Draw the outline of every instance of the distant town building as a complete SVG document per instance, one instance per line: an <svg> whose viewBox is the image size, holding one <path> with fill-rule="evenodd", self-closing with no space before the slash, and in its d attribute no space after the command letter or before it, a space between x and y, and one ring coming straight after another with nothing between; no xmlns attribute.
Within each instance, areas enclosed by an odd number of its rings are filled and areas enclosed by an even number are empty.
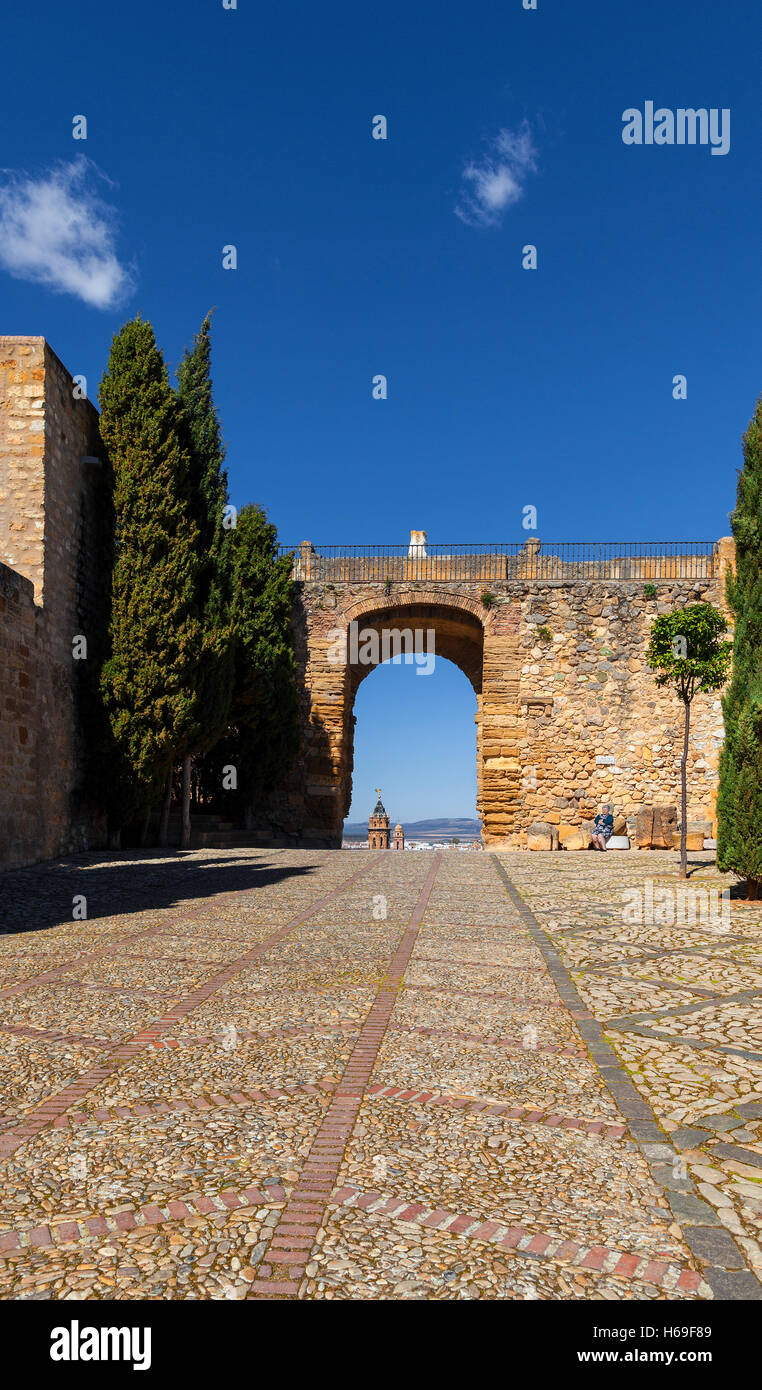
<svg viewBox="0 0 762 1390"><path fill-rule="evenodd" d="M393 848L395 850L405 850L405 841L404 832L401 824L397 824L394 831Z"/></svg>
<svg viewBox="0 0 762 1390"><path fill-rule="evenodd" d="M368 845L369 849L379 849L388 850L390 846L390 823L388 815L381 801L381 788L376 789L378 798L376 806L369 819Z"/></svg>

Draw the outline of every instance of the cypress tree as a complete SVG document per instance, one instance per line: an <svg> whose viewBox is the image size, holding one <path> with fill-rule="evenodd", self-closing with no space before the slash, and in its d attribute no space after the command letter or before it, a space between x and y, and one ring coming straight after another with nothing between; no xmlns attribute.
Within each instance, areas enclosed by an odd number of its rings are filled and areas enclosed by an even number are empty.
<svg viewBox="0 0 762 1390"><path fill-rule="evenodd" d="M102 670L101 687L116 753L115 781L118 792L112 818L115 842L119 827L150 809L176 755L197 739L195 683L201 648L201 627L197 604L198 578L198 529L190 509L190 458L181 441L179 406L150 323L138 318L126 324L114 338L100 390L101 430L113 470L115 539L111 589L110 654Z"/></svg>
<svg viewBox="0 0 762 1390"><path fill-rule="evenodd" d="M732 678L723 702L725 740L720 759L718 801L718 868L732 871L745 880L748 900L757 900L762 882L762 396L743 438L744 465L738 476L736 507L730 519L736 546L736 567L727 575L727 599L735 621Z"/></svg>
<svg viewBox="0 0 762 1390"><path fill-rule="evenodd" d="M250 504L239 512L235 529L230 534L232 600L231 612L236 638L234 691L228 733L216 748L204 767L206 781L219 788L222 784L221 770L226 764L236 768L237 786L232 797L238 819L248 820L257 803L290 771L299 748L299 701L296 683L292 625L293 585L291 578L293 555L277 555L277 532L261 508Z"/></svg>
<svg viewBox="0 0 762 1390"><path fill-rule="evenodd" d="M181 408L184 436L191 462L190 474L191 504L199 535L198 603L203 622L203 642L195 692L198 735L193 745L186 749L183 761L182 800L182 847L190 846L190 758L204 754L218 741L226 728L232 695L234 670L234 636L230 616L230 569L229 532L223 525L227 500L227 485L221 427L213 402L211 375L210 312L178 369L178 396Z"/></svg>

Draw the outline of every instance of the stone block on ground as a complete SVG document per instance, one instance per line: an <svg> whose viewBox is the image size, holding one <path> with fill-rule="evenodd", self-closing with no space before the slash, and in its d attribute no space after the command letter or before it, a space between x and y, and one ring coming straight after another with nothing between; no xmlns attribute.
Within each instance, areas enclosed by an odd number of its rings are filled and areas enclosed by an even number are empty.
<svg viewBox="0 0 762 1390"><path fill-rule="evenodd" d="M673 835L677 825L677 808L673 806L654 806L653 811L653 827L651 844L653 848L672 848Z"/></svg>
<svg viewBox="0 0 762 1390"><path fill-rule="evenodd" d="M638 848L650 848L652 842L654 813L652 807L643 807L638 810L635 819L635 840Z"/></svg>
<svg viewBox="0 0 762 1390"><path fill-rule="evenodd" d="M549 851L559 849L559 836L558 827L547 822L541 821L531 824L527 832L527 846L529 850Z"/></svg>
<svg viewBox="0 0 762 1390"><path fill-rule="evenodd" d="M686 838L687 850L692 852L700 851L705 847L704 842L709 833L704 829L704 823L689 823L687 827ZM681 846L681 832L676 829L673 833L672 848L678 850Z"/></svg>
<svg viewBox="0 0 762 1390"><path fill-rule="evenodd" d="M688 852L692 852L703 849L703 837L694 836L689 832L686 838L686 848ZM681 836L679 831L675 831L673 835L671 849L678 851L681 849Z"/></svg>
<svg viewBox="0 0 762 1390"><path fill-rule="evenodd" d="M563 823L559 828L560 847L567 850L587 850L592 842L592 823L584 821L579 825L574 826Z"/></svg>
<svg viewBox="0 0 762 1390"><path fill-rule="evenodd" d="M673 838L677 825L677 808L673 806L646 806L637 811L635 830L635 840L638 848L654 848L673 849Z"/></svg>
<svg viewBox="0 0 762 1390"><path fill-rule="evenodd" d="M630 847L630 839L625 835L612 835L609 840L607 846L607 850L628 850Z"/></svg>
<svg viewBox="0 0 762 1390"><path fill-rule="evenodd" d="M566 837L561 843L561 848L568 851L583 851L589 848L591 841L590 836L578 829L574 834Z"/></svg>

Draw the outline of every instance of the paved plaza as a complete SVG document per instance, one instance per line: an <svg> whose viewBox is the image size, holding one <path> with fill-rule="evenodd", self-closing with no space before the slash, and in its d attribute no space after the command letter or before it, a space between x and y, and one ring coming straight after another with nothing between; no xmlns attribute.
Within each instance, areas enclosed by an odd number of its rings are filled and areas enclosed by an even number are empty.
<svg viewBox="0 0 762 1390"><path fill-rule="evenodd" d="M684 922L656 916L679 887L675 854L392 853L244 849L81 857L11 873L0 879L0 1049L0 1298L708 1300L762 1298L762 905L733 900L727 913ZM729 887L705 856L693 855L691 889Z"/></svg>

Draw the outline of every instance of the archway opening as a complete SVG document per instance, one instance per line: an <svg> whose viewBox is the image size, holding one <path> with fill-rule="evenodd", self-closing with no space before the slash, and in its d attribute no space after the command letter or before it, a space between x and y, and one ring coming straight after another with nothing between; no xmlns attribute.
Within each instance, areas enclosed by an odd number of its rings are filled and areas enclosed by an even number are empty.
<svg viewBox="0 0 762 1390"><path fill-rule="evenodd" d="M438 654L428 674L423 663L386 660L364 672L357 681L352 716L354 728L352 801L344 828L349 841L367 839L368 818L380 785L392 826L402 823L407 840L471 843L481 829L477 816L477 695L472 682L456 662Z"/></svg>

